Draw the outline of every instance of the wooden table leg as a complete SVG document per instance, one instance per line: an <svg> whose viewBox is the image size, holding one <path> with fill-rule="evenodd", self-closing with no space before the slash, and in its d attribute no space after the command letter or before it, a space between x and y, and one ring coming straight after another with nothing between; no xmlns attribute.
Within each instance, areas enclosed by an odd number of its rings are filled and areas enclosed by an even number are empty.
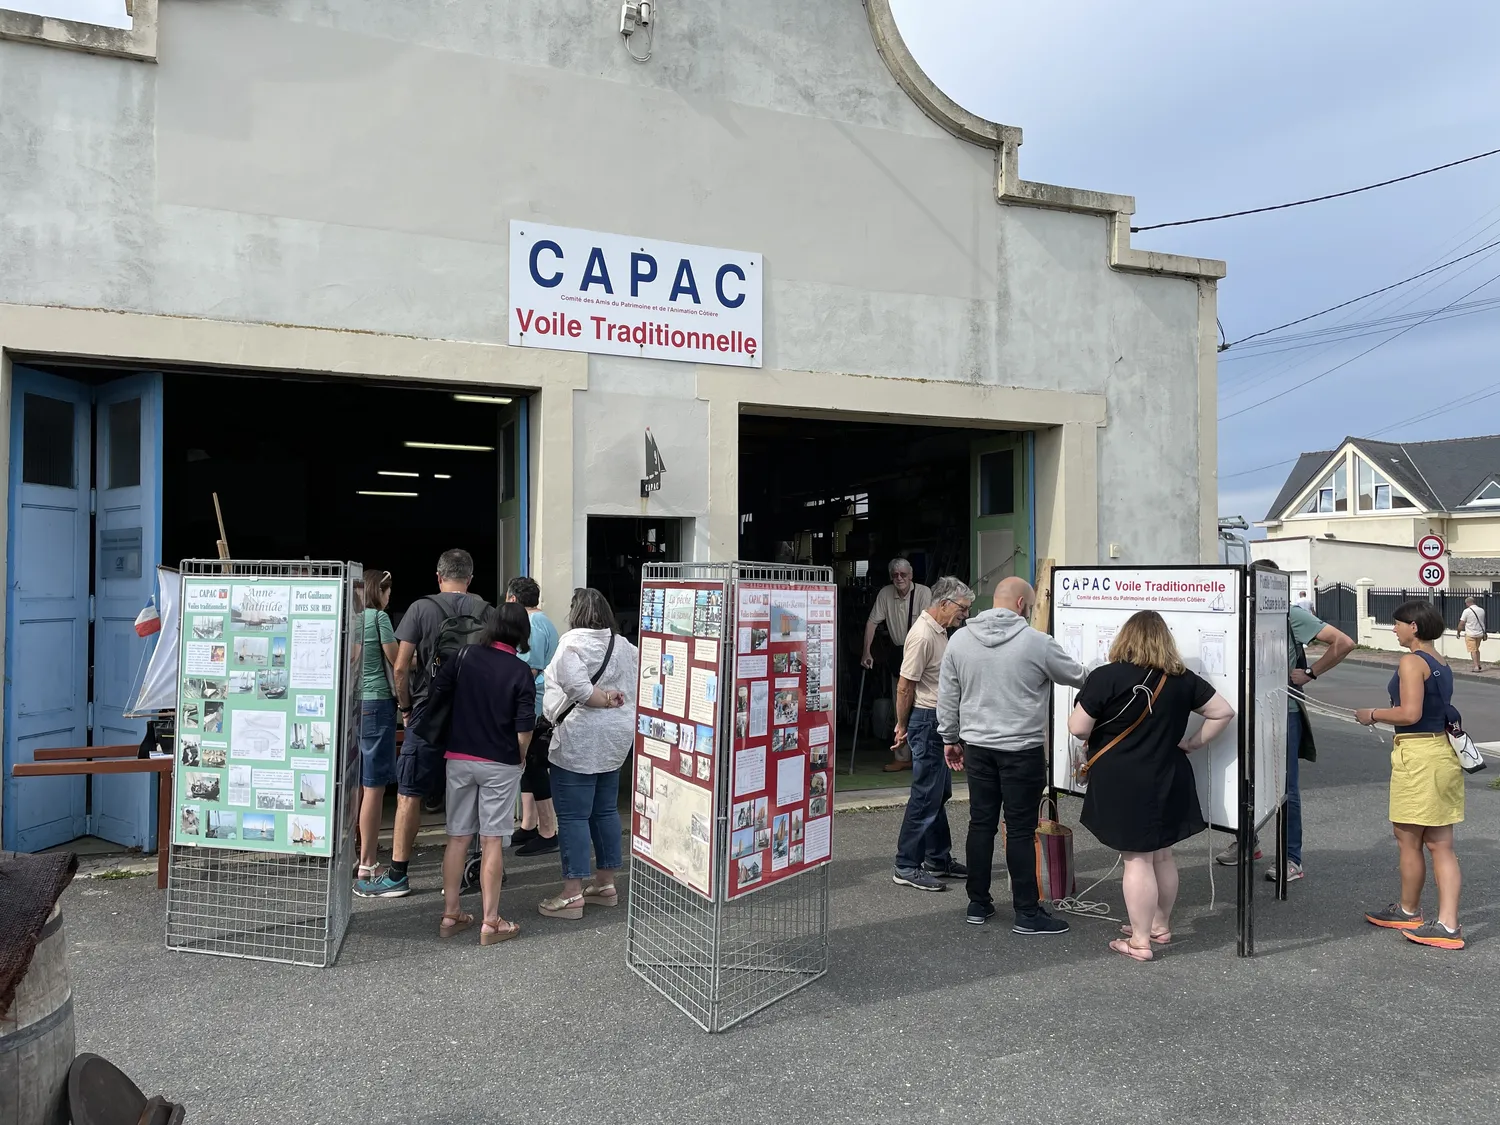
<svg viewBox="0 0 1500 1125"><path fill-rule="evenodd" d="M171 812L172 784L173 772L170 768L159 772L158 795L158 822L157 826L158 864L157 878L159 890L167 888L172 819Z"/></svg>

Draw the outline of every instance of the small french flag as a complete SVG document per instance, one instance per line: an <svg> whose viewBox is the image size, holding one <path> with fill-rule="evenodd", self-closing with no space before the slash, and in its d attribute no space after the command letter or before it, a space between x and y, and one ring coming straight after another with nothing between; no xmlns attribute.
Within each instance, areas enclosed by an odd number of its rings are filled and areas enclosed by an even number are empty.
<svg viewBox="0 0 1500 1125"><path fill-rule="evenodd" d="M153 599L140 613L135 620L135 630L139 636L143 638L158 633L161 628L160 616Z"/></svg>

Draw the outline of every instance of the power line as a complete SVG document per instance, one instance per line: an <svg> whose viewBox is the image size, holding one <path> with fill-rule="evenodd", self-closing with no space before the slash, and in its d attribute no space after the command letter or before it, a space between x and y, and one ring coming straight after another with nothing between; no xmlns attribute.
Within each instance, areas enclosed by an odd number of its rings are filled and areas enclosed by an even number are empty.
<svg viewBox="0 0 1500 1125"><path fill-rule="evenodd" d="M1133 233L1202 223L1275 211L1340 198L1373 190L1499 154L1498 148L1427 169L1357 188L1291 202L1206 217L1141 226L1133 226L1129 228Z"/></svg>
<svg viewBox="0 0 1500 1125"><path fill-rule="evenodd" d="M1446 311L1446 315L1435 315L1445 310L1435 309L1398 314L1365 322L1335 326L1327 329L1290 336L1267 342L1265 347L1220 359L1221 364L1249 360L1322 345L1326 343L1339 343L1387 331L1391 326L1431 317L1431 324L1490 311L1500 306L1500 297L1469 302Z"/></svg>
<svg viewBox="0 0 1500 1125"><path fill-rule="evenodd" d="M1270 469L1294 463L1299 459L1300 455L1250 469L1227 474L1220 474L1219 480L1225 480L1261 472Z"/></svg>
<svg viewBox="0 0 1500 1125"><path fill-rule="evenodd" d="M1219 417L1218 421L1222 422L1257 408L1320 380L1378 349L1419 326L1432 316L1449 309L1474 293L1500 278L1500 274L1496 274L1467 292L1444 308L1437 310L1426 318L1396 332L1367 349L1323 372L1307 380L1293 385L1248 406Z"/></svg>
<svg viewBox="0 0 1500 1125"><path fill-rule="evenodd" d="M1222 345L1219 351L1226 351L1240 344L1311 320L1397 288L1437 272L1500 245L1499 239L1468 253L1399 281L1292 321L1261 331Z"/></svg>
<svg viewBox="0 0 1500 1125"><path fill-rule="evenodd" d="M1404 426L1419 423L1490 398L1500 393L1500 382L1495 382L1463 395L1423 412L1374 431L1367 436L1373 438Z"/></svg>

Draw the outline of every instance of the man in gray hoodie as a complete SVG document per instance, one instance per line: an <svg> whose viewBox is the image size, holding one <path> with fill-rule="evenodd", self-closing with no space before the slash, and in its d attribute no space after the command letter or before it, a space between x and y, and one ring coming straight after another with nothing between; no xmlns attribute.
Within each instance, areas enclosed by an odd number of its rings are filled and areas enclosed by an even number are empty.
<svg viewBox="0 0 1500 1125"><path fill-rule="evenodd" d="M1026 619L1036 593L1020 578L1006 578L996 588L992 609L975 616L948 644L939 675L937 721L949 766L968 772L970 806L967 857L968 923L982 925L996 912L990 892L995 838L1003 806L1007 832L1006 856L1016 917L1013 932L1027 936L1066 933L1070 927L1041 907L1035 865L1035 836L1045 780L1044 734L1051 684L1060 683L1081 688L1087 673L1051 636L1030 628Z"/></svg>

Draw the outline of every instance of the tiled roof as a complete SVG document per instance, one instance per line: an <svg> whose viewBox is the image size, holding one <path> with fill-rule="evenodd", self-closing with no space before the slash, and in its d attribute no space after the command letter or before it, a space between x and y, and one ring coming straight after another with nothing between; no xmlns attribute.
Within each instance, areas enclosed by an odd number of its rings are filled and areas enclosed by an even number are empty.
<svg viewBox="0 0 1500 1125"><path fill-rule="evenodd" d="M1330 469L1329 460L1347 444L1352 443L1365 459L1417 503L1432 511L1452 511L1460 508L1492 478L1500 478L1500 434L1438 441L1397 443L1349 437L1334 450L1301 454L1267 515L1268 521L1284 518L1291 503L1307 485ZM1356 481L1349 481L1351 494L1357 488Z"/></svg>

